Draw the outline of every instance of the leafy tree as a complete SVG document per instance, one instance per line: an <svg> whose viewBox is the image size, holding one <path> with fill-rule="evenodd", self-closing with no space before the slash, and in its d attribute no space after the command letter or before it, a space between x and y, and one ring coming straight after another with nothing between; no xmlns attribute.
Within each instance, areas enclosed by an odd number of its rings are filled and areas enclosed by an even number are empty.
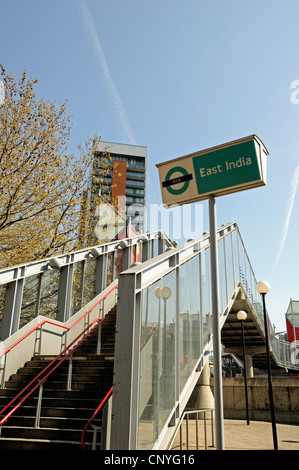
<svg viewBox="0 0 299 470"><path fill-rule="evenodd" d="M56 103L37 98L34 89L38 79L28 79L25 70L20 80L9 74L1 67L5 95L0 108L0 268L39 259L81 247L83 243L82 239L90 206L86 194L96 139L90 137L84 146L78 145L79 157L69 155L67 144L70 136L71 122L66 110L66 102L58 106Z"/></svg>

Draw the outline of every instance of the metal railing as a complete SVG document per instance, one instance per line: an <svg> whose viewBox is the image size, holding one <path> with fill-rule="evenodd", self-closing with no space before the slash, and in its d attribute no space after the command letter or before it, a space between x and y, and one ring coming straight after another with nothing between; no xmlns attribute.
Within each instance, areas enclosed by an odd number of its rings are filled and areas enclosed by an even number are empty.
<svg viewBox="0 0 299 470"><path fill-rule="evenodd" d="M0 270L0 340L4 341L17 331L39 315L58 321L65 322L116 279L121 271L126 270L136 261L144 261L164 252L166 246L172 246L172 242L164 232L159 230L154 232L140 235L95 246L37 261Z"/></svg>
<svg viewBox="0 0 299 470"><path fill-rule="evenodd" d="M110 389L94 412L91 417L87 422L83 429L81 436L81 445L83 450L91 450L89 449L95 450L96 446L96 436L98 429L95 425L93 428L93 434L92 445L88 447L87 448L86 443L85 441L87 429L91 426L93 421L106 404L109 399L112 395L113 391L113 387L110 388Z"/></svg>
<svg viewBox="0 0 299 470"><path fill-rule="evenodd" d="M215 447L214 430L214 409L206 408L208 409L190 410L186 410L183 414L179 421L167 448L169 450L173 450L178 448L181 450L201 450L201 449L208 450L208 447ZM210 416L210 431L211 435L210 446L209 444L207 424L208 418L207 419L208 413ZM202 439L200 439L200 431L203 431L203 446L202 443ZM185 429L185 443L183 437L184 427ZM199 418L203 413L203 420ZM176 438L179 432L179 440ZM199 425L203 422L203 426Z"/></svg>

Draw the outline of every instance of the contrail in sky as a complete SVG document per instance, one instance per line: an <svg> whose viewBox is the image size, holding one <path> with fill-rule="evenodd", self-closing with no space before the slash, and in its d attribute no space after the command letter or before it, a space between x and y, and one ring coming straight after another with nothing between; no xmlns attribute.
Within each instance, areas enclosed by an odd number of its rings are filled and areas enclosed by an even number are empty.
<svg viewBox="0 0 299 470"><path fill-rule="evenodd" d="M136 144L136 141L134 133L131 127L125 110L121 99L111 76L104 52L100 42L96 27L89 9L86 0L78 0L78 5L82 15L88 31L90 38L91 39L96 57L99 62L103 72L109 90L112 96L113 101L118 115L125 131L130 144Z"/></svg>
<svg viewBox="0 0 299 470"><path fill-rule="evenodd" d="M281 241L280 248L279 248L277 256L276 261L272 270L272 274L273 273L278 263L284 247L286 240L289 228L290 221L296 195L299 181L299 165L298 165L293 176L290 189L290 196L288 204L288 208L287 212L283 231Z"/></svg>

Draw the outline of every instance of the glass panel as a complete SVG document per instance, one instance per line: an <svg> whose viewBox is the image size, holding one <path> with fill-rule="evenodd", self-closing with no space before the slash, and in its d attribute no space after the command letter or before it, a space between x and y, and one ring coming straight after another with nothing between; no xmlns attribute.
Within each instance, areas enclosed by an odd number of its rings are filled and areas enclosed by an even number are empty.
<svg viewBox="0 0 299 470"><path fill-rule="evenodd" d="M41 285L40 301L39 310L39 315L51 318L56 318L57 313L58 291L60 275L60 272L56 270L48 270L42 274Z"/></svg>
<svg viewBox="0 0 299 470"><path fill-rule="evenodd" d="M114 266L113 277L112 281L117 278L118 278L119 273L122 271L122 265L123 253L123 249L117 249L115 253L114 254Z"/></svg>
<svg viewBox="0 0 299 470"><path fill-rule="evenodd" d="M111 252L106 255L107 265L107 271L106 288L113 280L113 274L114 256L114 252Z"/></svg>
<svg viewBox="0 0 299 470"><path fill-rule="evenodd" d="M199 257L198 255L191 260L190 261L190 273L192 273L190 281L190 288L189 292L190 298L190 305L191 327L191 337L192 343L191 348L192 366L192 370L197 362L202 351L201 328L201 309L200 286L200 272Z"/></svg>
<svg viewBox="0 0 299 470"><path fill-rule="evenodd" d="M254 275L251 268L249 262L248 264L247 285L247 294L249 299L251 303L253 303L255 298L255 292L256 292Z"/></svg>
<svg viewBox="0 0 299 470"><path fill-rule="evenodd" d="M199 357L200 345L200 310L199 279L199 259L197 255L189 261L180 266L179 272L180 274L180 301L179 316L180 354L180 390L182 390Z"/></svg>
<svg viewBox="0 0 299 470"><path fill-rule="evenodd" d="M290 301L287 311L287 314L299 314L299 301L293 300Z"/></svg>
<svg viewBox="0 0 299 470"><path fill-rule="evenodd" d="M293 326L297 328L298 326L299 328L299 301L291 300L287 311L286 317L291 324Z"/></svg>
<svg viewBox="0 0 299 470"><path fill-rule="evenodd" d="M203 334L203 344L205 345L209 342L211 338L212 326L211 298L210 263L210 249L205 249L201 254L201 282L202 304L202 312Z"/></svg>
<svg viewBox="0 0 299 470"><path fill-rule="evenodd" d="M259 321L261 327L264 328L263 315L263 310L260 296L256 290L256 281L245 251L241 238L238 232L235 231L236 235L234 246L234 249L236 246L236 252L234 250L234 254L237 252L238 264L239 280L241 281L243 288L244 288L249 299L252 303L252 307Z"/></svg>
<svg viewBox="0 0 299 470"><path fill-rule="evenodd" d="M218 242L218 254L219 276L219 304L220 312L217 313L222 313L226 307L227 303L227 298L226 277L226 268L224 256L225 255L224 248L224 238L221 238Z"/></svg>
<svg viewBox="0 0 299 470"><path fill-rule="evenodd" d="M244 251L244 256L245 274L244 283L245 291L248 297L249 297L250 293L251 293L250 284L250 266L248 262L248 258L247 258L245 250Z"/></svg>
<svg viewBox="0 0 299 470"><path fill-rule="evenodd" d="M239 279L245 289L246 274L245 255L242 241L239 236L238 239L238 249L239 269Z"/></svg>
<svg viewBox="0 0 299 470"><path fill-rule="evenodd" d="M20 320L19 328L21 328L33 319L37 315L37 311L38 293L40 276L32 276L28 278L25 278L24 283L24 288L23 292L21 309Z"/></svg>
<svg viewBox="0 0 299 470"><path fill-rule="evenodd" d="M140 364L138 417L139 415L138 434L138 449L150 449L158 437L164 425L175 402L175 319L176 315L175 272L172 272L148 288L143 292L142 303L141 342Z"/></svg>
<svg viewBox="0 0 299 470"><path fill-rule="evenodd" d="M159 239L156 239L156 237L153 241L153 252L152 256L153 258L157 256L158 256L159 252Z"/></svg>
<svg viewBox="0 0 299 470"><path fill-rule="evenodd" d="M234 262L232 246L232 233L230 233L230 234L226 236L224 240L225 248L225 261L226 265L227 281L228 296L230 298L236 287L236 284L234 274Z"/></svg>
<svg viewBox="0 0 299 470"><path fill-rule="evenodd" d="M96 269L96 259L94 258L87 258L85 262L84 278L83 287L83 305L85 305L93 299L96 295L95 285Z"/></svg>
<svg viewBox="0 0 299 470"><path fill-rule="evenodd" d="M236 286L240 279L239 275L240 275L239 265L239 261L238 242L238 234L237 230L234 230L231 235L232 241L232 249L234 265L234 276L235 284Z"/></svg>
<svg viewBox="0 0 299 470"><path fill-rule="evenodd" d="M83 288L83 280L84 266L84 262L82 261L80 262L74 263L73 279L72 290L71 315L73 315L80 310L82 306Z"/></svg>

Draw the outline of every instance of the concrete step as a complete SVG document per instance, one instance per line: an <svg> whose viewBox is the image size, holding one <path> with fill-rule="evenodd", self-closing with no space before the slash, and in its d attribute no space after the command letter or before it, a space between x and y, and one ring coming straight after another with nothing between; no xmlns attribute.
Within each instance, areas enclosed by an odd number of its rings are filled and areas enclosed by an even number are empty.
<svg viewBox="0 0 299 470"><path fill-rule="evenodd" d="M72 390L78 390L85 391L83 390L89 391L87 390L93 391L97 390L99 392L103 389L103 385L107 384L108 387L111 383L111 379L105 378L103 377L102 379L97 377L96 381L92 380L88 381L88 377L83 377L81 381L76 382L72 381L72 385L71 386ZM57 380L53 379L51 380L47 379L43 384L44 390L51 390L67 388L66 381ZM20 380L9 381L5 384L7 389L11 388L16 389L20 391L29 383L25 380L20 379ZM99 387L95 387L98 383Z"/></svg>
<svg viewBox="0 0 299 470"><path fill-rule="evenodd" d="M33 427L23 426L16 427L10 426L4 426L2 430L1 437L5 439L18 439L29 440L27 439L36 440L44 440L57 441L59 436L59 441L65 441L80 442L82 430L74 429L61 429L52 427L48 428L45 427L37 429L31 428ZM92 431L90 430L86 432L87 438L87 442L92 441ZM0 441L0 447L1 445L1 439Z"/></svg>
<svg viewBox="0 0 299 470"><path fill-rule="evenodd" d="M81 451L81 443L78 441L65 440L65 441L56 440L38 439L29 439L17 438L13 439L9 438L0 438L0 449L4 451L7 450L25 451L23 450L42 451Z"/></svg>

